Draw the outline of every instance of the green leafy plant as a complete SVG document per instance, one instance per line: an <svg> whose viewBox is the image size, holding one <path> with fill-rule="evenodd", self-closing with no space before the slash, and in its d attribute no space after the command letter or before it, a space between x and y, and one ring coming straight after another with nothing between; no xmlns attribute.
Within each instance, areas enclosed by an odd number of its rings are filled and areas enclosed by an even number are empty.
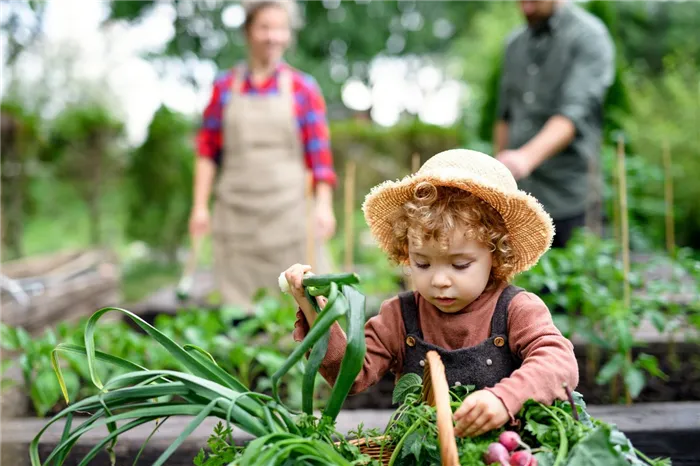
<svg viewBox="0 0 700 466"><path fill-rule="evenodd" d="M242 457L245 464L268 464L258 462L270 455L283 460L297 459L299 464L349 464L334 446L322 443L334 434L334 421L364 360L364 297L351 286L358 278L352 274L339 276L316 276L306 280L307 294L327 297L327 302L311 329L310 333L273 376L273 397L252 391L237 379L221 368L210 354L195 345L179 345L164 333L129 311L116 308L104 308L93 314L85 325L84 346L62 342L52 351L51 360L66 403L70 400L66 383L59 360L60 355L82 355L86 357L89 377L98 393L68 406L49 420L30 444L30 458L33 466L63 462L79 438L95 427L106 426L109 434L85 455L80 464L85 466L104 448L111 452L120 434L145 423L180 415L194 416L182 433L153 464L163 465L190 433L208 416L216 416L225 421L228 429L233 425L257 438ZM347 314L349 342L338 381L334 386L322 418L317 422L303 416L298 424L293 417L294 413L281 402L277 392L278 382L306 351L298 348L311 348L336 319ZM97 350L95 344L97 325L100 318L110 312L118 312L126 316L182 366L182 370L148 369L132 362ZM65 419L65 426L58 444L45 460L41 461L38 448L41 437L52 424ZM104 364L118 367L126 371L103 382L99 369ZM75 414L90 412L90 417L73 429L72 422ZM271 441L281 447L274 453L263 447ZM304 407L308 408L306 401L313 396L313 385L304 394ZM309 435L312 430L325 434L323 439ZM260 448L260 454L248 453L255 448ZM128 421L118 428L117 421ZM352 446L345 445L345 450L352 451Z"/></svg>
<svg viewBox="0 0 700 466"><path fill-rule="evenodd" d="M193 308L184 309L175 315L159 314L153 325L171 339L201 348L213 356L221 367L254 391L271 393L271 377L283 364L286 356L295 346L290 330L295 321L295 309L288 297L263 296L255 303L254 314L232 327L231 322L242 317L238 309L224 308L215 311ZM55 330L47 329L43 334L32 337L22 327L10 327L0 323L0 346L13 356L4 363L9 367L17 365L21 368L24 386L29 388L27 395L30 399L32 410L37 416L53 415L65 406L52 366L51 355L57 343L83 344L87 318L74 323L61 323ZM182 371L183 366L164 348L140 329L123 322L116 322L100 329L100 349L104 352L142 366ZM82 358L75 354L66 354L60 361L70 398L75 402L98 393ZM283 399L293 410L301 407L302 367L297 364L291 368L280 387ZM101 365L98 369L101 379L113 377L125 371L120 367ZM319 396L316 400L317 407L323 403Z"/></svg>
<svg viewBox="0 0 700 466"><path fill-rule="evenodd" d="M549 251L534 268L519 277L515 282L530 291L540 294L550 309L554 311L553 317L556 325L569 338L578 335L588 343L588 374L600 384L611 384L612 398L617 398L616 380L621 377L625 389L633 400L640 394L649 376L663 379L667 376L661 371L656 357L640 352L634 360L631 355L633 349L644 344L634 338L644 319L652 321L660 333L682 318L691 321L700 299L683 307L670 305L667 297L696 284L678 279L683 274L688 276L695 266L685 253L678 262L671 262L676 275L664 280L646 280L659 266L659 260L649 260L632 264L630 279L632 291L631 306L625 306L622 298L623 266L617 255L618 247L614 240L604 240L582 230L577 232L567 248ZM609 357L600 368L596 365L601 353L608 353ZM667 264L671 259L663 258Z"/></svg>

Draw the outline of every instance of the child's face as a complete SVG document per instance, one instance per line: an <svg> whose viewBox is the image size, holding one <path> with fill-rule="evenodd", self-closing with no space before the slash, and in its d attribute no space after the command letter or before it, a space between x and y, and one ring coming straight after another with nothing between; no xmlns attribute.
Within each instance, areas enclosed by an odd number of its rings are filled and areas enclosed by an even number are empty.
<svg viewBox="0 0 700 466"><path fill-rule="evenodd" d="M415 288L427 300L443 312L448 313L458 312L478 298L482 294L488 283L492 265L492 254L489 248L476 241L465 238L461 231L455 231L449 241L449 246L447 250L441 250L438 243L433 240L429 241L424 241L422 247L418 248L410 240L408 250L412 277Z"/></svg>

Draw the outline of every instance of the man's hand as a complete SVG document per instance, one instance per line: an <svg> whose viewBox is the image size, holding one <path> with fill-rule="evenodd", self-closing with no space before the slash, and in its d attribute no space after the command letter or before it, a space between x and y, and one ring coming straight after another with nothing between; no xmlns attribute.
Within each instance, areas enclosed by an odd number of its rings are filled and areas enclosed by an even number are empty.
<svg viewBox="0 0 700 466"><path fill-rule="evenodd" d="M509 169L516 180L519 180L525 178L531 174L535 167L530 154L520 149L516 150L506 150L499 153L495 158L502 163Z"/></svg>
<svg viewBox="0 0 700 466"><path fill-rule="evenodd" d="M455 413L454 418L456 422L455 433L458 437L476 437L494 429L501 428L510 418L506 408L502 401L495 395L491 392L486 390L479 390L469 395Z"/></svg>

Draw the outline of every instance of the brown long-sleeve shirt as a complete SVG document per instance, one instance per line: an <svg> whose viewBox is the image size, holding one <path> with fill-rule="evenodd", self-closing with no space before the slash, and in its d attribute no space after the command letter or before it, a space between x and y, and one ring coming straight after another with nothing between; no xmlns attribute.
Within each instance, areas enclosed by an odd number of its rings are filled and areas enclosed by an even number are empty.
<svg viewBox="0 0 700 466"><path fill-rule="evenodd" d="M511 351L523 360L522 366L493 387L487 388L503 401L511 418L518 413L524 402L531 398L542 403L551 403L556 399L566 399L562 385L565 381L572 390L577 386L579 374L572 343L562 335L553 322L548 308L538 296L529 292L521 292L512 299L508 309L508 340ZM489 337L491 320L499 294L504 289L505 284L483 294L463 310L453 314L443 313L417 293L420 324L425 341L449 350L475 346ZM377 382L390 370L399 377L402 371L406 335L398 296L383 302L379 314L366 321L365 332L367 349L363 367L352 386L351 394L361 392ZM319 371L329 384L334 385L346 347L346 335L336 322L332 327L328 350ZM294 333L295 340L301 341L308 332L308 324L302 312L298 310Z"/></svg>

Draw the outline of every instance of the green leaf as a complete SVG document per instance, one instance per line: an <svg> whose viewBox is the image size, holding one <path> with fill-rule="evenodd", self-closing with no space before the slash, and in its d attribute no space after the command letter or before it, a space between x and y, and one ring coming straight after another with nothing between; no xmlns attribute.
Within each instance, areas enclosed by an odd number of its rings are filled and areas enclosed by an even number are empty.
<svg viewBox="0 0 700 466"><path fill-rule="evenodd" d="M668 377L660 368L656 357L645 353L641 353L635 362L635 366L636 366L653 376L666 380Z"/></svg>
<svg viewBox="0 0 700 466"><path fill-rule="evenodd" d="M624 375L624 381L627 388L632 398L636 398L644 387L645 383L645 379L644 375L642 371L635 367L626 367Z"/></svg>
<svg viewBox="0 0 700 466"><path fill-rule="evenodd" d="M620 453L615 450L610 438L611 430L607 425L602 425L575 445L572 449L566 463L567 466L628 466L628 464Z"/></svg>
<svg viewBox="0 0 700 466"><path fill-rule="evenodd" d="M625 362L623 355L618 353L613 356L600 370L596 379L596 382L601 385L608 382L615 376L621 372Z"/></svg>
<svg viewBox="0 0 700 466"><path fill-rule="evenodd" d="M411 455L412 453L416 460L419 463L422 450L422 448L423 442L417 441L418 437L418 434L419 433L415 432L411 435L414 436L410 444L410 449Z"/></svg>
<svg viewBox="0 0 700 466"><path fill-rule="evenodd" d="M0 346L4 349L10 351L14 351L20 348L20 343L18 338L16 329L7 325L3 323L0 323Z"/></svg>
<svg viewBox="0 0 700 466"><path fill-rule="evenodd" d="M407 395L420 393L422 386L422 378L418 375L414 373L407 373L402 376L397 383L393 391L392 400L392 404L402 404L404 401Z"/></svg>
<svg viewBox="0 0 700 466"><path fill-rule="evenodd" d="M537 466L553 466L555 459L554 455L550 452L546 452L542 451L535 454L534 456L537 460Z"/></svg>
<svg viewBox="0 0 700 466"><path fill-rule="evenodd" d="M61 390L54 371L50 369L41 370L33 382L30 389L30 396L38 416L42 417L47 414L50 409L58 402L61 396Z"/></svg>
<svg viewBox="0 0 700 466"><path fill-rule="evenodd" d="M667 324L667 320L664 314L658 310L653 309L648 311L647 312L647 316L658 332L663 332Z"/></svg>

